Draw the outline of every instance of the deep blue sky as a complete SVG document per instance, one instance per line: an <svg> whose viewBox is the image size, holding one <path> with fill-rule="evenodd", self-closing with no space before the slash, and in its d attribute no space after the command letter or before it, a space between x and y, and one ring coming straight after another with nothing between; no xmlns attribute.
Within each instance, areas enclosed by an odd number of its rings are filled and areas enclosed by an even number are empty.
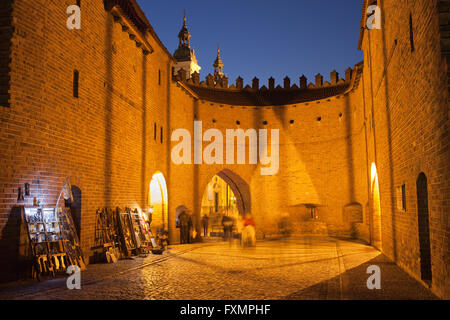
<svg viewBox="0 0 450 320"><path fill-rule="evenodd" d="M161 40L172 54L178 46L177 36L182 26L183 10L187 10L187 25L192 35L191 46L195 49L197 58L202 69L201 76L202 81L208 73L213 73L212 65L216 57L217 43L220 43L222 59L225 65L224 70L232 84L238 76L242 76L247 85L255 75L260 79L261 86L267 84L267 79L272 75L276 80L277 84L281 84L283 79L287 74L295 84L301 75L305 74L310 82L314 82L314 76L320 72L329 81L329 73L335 68L343 78L345 68L354 65L362 60L362 53L357 49L360 27L362 0L245 0L193 0L189 1L175 0L160 1L148 0L138 0L148 18Z"/></svg>

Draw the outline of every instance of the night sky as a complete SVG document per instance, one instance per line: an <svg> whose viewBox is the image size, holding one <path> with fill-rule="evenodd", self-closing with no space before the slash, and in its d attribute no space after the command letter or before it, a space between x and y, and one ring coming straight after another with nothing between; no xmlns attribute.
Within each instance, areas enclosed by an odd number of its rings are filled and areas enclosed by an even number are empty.
<svg viewBox="0 0 450 320"><path fill-rule="evenodd" d="M182 26L183 10L187 10L187 25L192 35L191 45L195 50L198 61L202 68L201 80L209 73L213 73L212 65L216 57L217 43L220 43L221 55L225 65L224 71L232 84L238 76L242 76L246 84L250 83L252 78L256 76L260 79L261 86L267 84L267 79L272 75L280 85L286 75L292 78L292 83L297 83L300 76L304 73L308 78L308 82L314 82L314 76L320 71L328 82L330 72L335 68L344 78L344 70L362 60L362 52L357 49L360 27L362 0L319 0L315 1L309 0L230 0L222 1L200 0L189 1L175 0L166 1L138 0L138 1L161 40L172 54L178 46L177 36Z"/></svg>

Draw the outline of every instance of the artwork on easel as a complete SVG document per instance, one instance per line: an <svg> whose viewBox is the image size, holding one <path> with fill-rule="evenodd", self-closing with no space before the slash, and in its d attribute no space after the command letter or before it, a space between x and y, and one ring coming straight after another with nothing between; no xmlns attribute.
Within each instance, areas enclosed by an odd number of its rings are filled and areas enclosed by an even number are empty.
<svg viewBox="0 0 450 320"><path fill-rule="evenodd" d="M66 208L62 208L59 213L59 217L61 229L62 238L64 241L64 247L67 254L72 265L76 265L80 267L81 271L86 270L86 266L76 228L71 215L70 210Z"/></svg>
<svg viewBox="0 0 450 320"><path fill-rule="evenodd" d="M119 229L122 243L123 251L126 257L130 257L137 248L135 243L133 227L130 215L130 213L126 212L122 212L118 207L116 213L118 217L119 225Z"/></svg>

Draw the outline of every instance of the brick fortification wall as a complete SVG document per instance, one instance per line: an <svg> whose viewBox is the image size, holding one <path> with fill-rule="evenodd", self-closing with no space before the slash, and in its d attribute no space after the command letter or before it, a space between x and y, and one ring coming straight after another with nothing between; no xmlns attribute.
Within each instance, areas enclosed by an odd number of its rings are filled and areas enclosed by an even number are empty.
<svg viewBox="0 0 450 320"><path fill-rule="evenodd" d="M0 46L0 71L6 67L3 55L11 56L9 78L0 78L0 97L10 90L9 107L0 102L0 280L11 280L14 272L17 237L17 217L11 209L17 205L31 205L34 196L44 201L43 205L54 205L65 178L70 175L72 184L81 190L81 241L86 254L90 255L94 240L96 208L117 206L147 209L150 182L154 173L162 172L167 181L170 237L175 244L180 238L175 225L175 209L182 204L193 210L198 219L203 192L212 177L227 168L238 178L233 181L239 186L249 185L251 210L257 220L259 235L275 235L280 217L289 217L297 234L309 232L343 236L356 236L376 245L416 278L420 278L416 188L416 180L421 171L428 177L433 273L433 290L439 295L448 297L448 267L448 209L449 173L447 66L445 59L445 39L440 38L437 1L404 1L394 6L395 1L383 1L383 29L363 33L361 48L364 52L364 63L356 66L350 91L311 101L278 105L243 105L211 101L196 94L188 84L174 81L171 76L173 59L150 29L143 36L153 50L146 52L141 38L130 34L130 28L122 26L123 18L113 18L100 0L82 4L82 30L66 29L66 9L73 1L52 0L44 1L22 0L12 2L13 20L6 1L0 4L0 37L2 46L11 38L8 30L13 30L10 51ZM280 129L280 170L276 176L261 176L259 165L173 165L169 154L176 142L170 142L171 132L183 127L192 133L194 120L203 121L203 131L217 127L224 135L226 129ZM381 238L374 242L377 227L371 185L372 162L377 169L381 198ZM406 211L397 210L395 189L406 184ZM319 225L309 225L309 214L303 204L319 204ZM415 52L409 50L409 14L411 10L414 22ZM17 189L30 182L32 196L17 202ZM79 71L79 98L73 96L73 70ZM444 1L440 1L441 15L445 17L448 11ZM361 216L355 219L354 207L361 208ZM441 18L441 34L447 30ZM4 24L11 20L13 29Z"/></svg>
<svg viewBox="0 0 450 320"><path fill-rule="evenodd" d="M407 1L395 1L380 1L382 12L382 30L365 30L362 40L365 61L364 72L364 98L368 132L369 163L375 163L378 170L381 202L382 250L398 264L419 280L421 276L417 194L416 182L420 173L424 173L428 181L428 194L432 271L432 290L441 297L449 297L448 241L449 183L450 150L448 132L449 120L448 116L447 65L444 52L448 49L448 2L435 0ZM396 189L404 184L406 188L406 211L396 206L398 195ZM442 34L444 38L440 37L440 20Z"/></svg>
<svg viewBox="0 0 450 320"><path fill-rule="evenodd" d="M128 207L147 209L150 178L157 170L167 175L167 163L162 159L167 159L168 123L167 111L170 82L166 80L171 70L171 59L150 33L145 36L155 52L146 55L105 9L102 1L91 1L82 5L82 30L70 30L66 28L66 9L73 1L44 1L22 0L13 2L14 30L12 41L11 84L11 108L0 107L0 164L0 230L2 230L0 263L2 280L11 279L10 271L14 270L14 235L9 234L16 224L16 216L10 212L14 205L33 205L33 196L41 200L45 206L55 205L59 193L66 177L70 175L72 185L81 189L81 239L86 255L90 255L90 249L93 245L96 209L103 207ZM17 189L26 183L31 183L31 195L22 202L17 202ZM79 99L73 96L73 70L79 71ZM154 125L157 130L156 140L154 136ZM163 136L161 144L161 127Z"/></svg>
<svg viewBox="0 0 450 320"><path fill-rule="evenodd" d="M280 138L279 160L279 172L273 176L261 176L261 165L216 165L200 166L198 174L199 188L202 194L212 176L224 169L230 169L237 174L249 185L251 198L251 212L254 216L258 226L258 235L263 236L279 235L278 222L286 216L289 220L294 234L317 233L344 236L355 236L354 222L360 223L363 231L367 235L369 222L361 211L360 219L353 219L345 209L347 205L358 204L364 212L368 201L364 135L363 119L362 98L362 90L356 84L354 90L350 92L324 99L292 105L272 106L240 106L215 103L200 100L196 116L197 120L202 121L203 131L213 128L217 129L225 135L226 129L268 129L269 140L273 129L278 129ZM318 205L319 220L311 220L310 211L304 206L310 204ZM246 153L249 148L247 139ZM369 237L365 236L366 240L370 241ZM210 143L203 143L205 147Z"/></svg>
<svg viewBox="0 0 450 320"><path fill-rule="evenodd" d="M9 75L10 49L12 33L13 32L12 25L12 9L10 0L5 0L0 3L0 106L9 106Z"/></svg>

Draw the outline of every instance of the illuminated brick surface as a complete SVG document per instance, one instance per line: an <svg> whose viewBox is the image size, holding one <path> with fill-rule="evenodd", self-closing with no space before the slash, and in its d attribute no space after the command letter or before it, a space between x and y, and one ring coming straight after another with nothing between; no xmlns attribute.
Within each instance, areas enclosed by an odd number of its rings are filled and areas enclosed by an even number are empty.
<svg viewBox="0 0 450 320"><path fill-rule="evenodd" d="M155 52L147 55L105 8L102 1L91 1L83 6L82 31L67 31L65 10L73 1L4 0L0 5L1 24L0 79L0 281L15 280L17 245L17 218L10 209L17 205L31 205L34 197L39 197L45 205L54 205L65 178L69 176L82 193L81 242L87 258L93 254L96 209L104 207L126 207L148 209L149 185L154 172L162 172L167 182L170 238L173 244L179 242L179 230L175 228L175 213L178 206L185 205L194 212L196 225L200 230L199 211L204 190L212 177L227 168L240 179L231 179L238 190L248 188L247 208L255 215L259 238L276 236L281 216L289 215L294 234L320 234L358 238L376 245L374 237L376 227L371 189L371 164L376 164L380 190L381 215L379 248L391 259L416 279L420 279L420 265L416 181L422 171L428 178L431 250L433 279L431 290L440 297L450 297L448 230L449 194L448 73L448 1L427 0L409 1L382 1L383 29L364 32L361 39L364 63L355 62L352 72L345 76L349 90L327 97L309 94L312 99L284 105L239 104L224 93L218 98L197 95L189 86L171 79L173 60L151 28L144 36ZM185 128L193 132L193 119L203 121L204 128L230 129L241 128L280 129L280 170L276 176L260 176L259 166L245 165L172 165L170 136L174 129ZM329 83L318 75L316 84L309 84L305 90L323 89L341 83L333 73ZM406 184L406 212L396 210L396 187ZM319 221L310 221L304 203L319 203ZM17 202L17 189L30 182L32 196L21 202ZM362 207L362 220L351 220L346 209L350 204ZM73 98L72 83L74 69L80 73L79 98ZM415 52L410 51L409 18L411 11L414 23ZM290 85L307 86L291 79ZM303 289L318 283L309 282Z"/></svg>

